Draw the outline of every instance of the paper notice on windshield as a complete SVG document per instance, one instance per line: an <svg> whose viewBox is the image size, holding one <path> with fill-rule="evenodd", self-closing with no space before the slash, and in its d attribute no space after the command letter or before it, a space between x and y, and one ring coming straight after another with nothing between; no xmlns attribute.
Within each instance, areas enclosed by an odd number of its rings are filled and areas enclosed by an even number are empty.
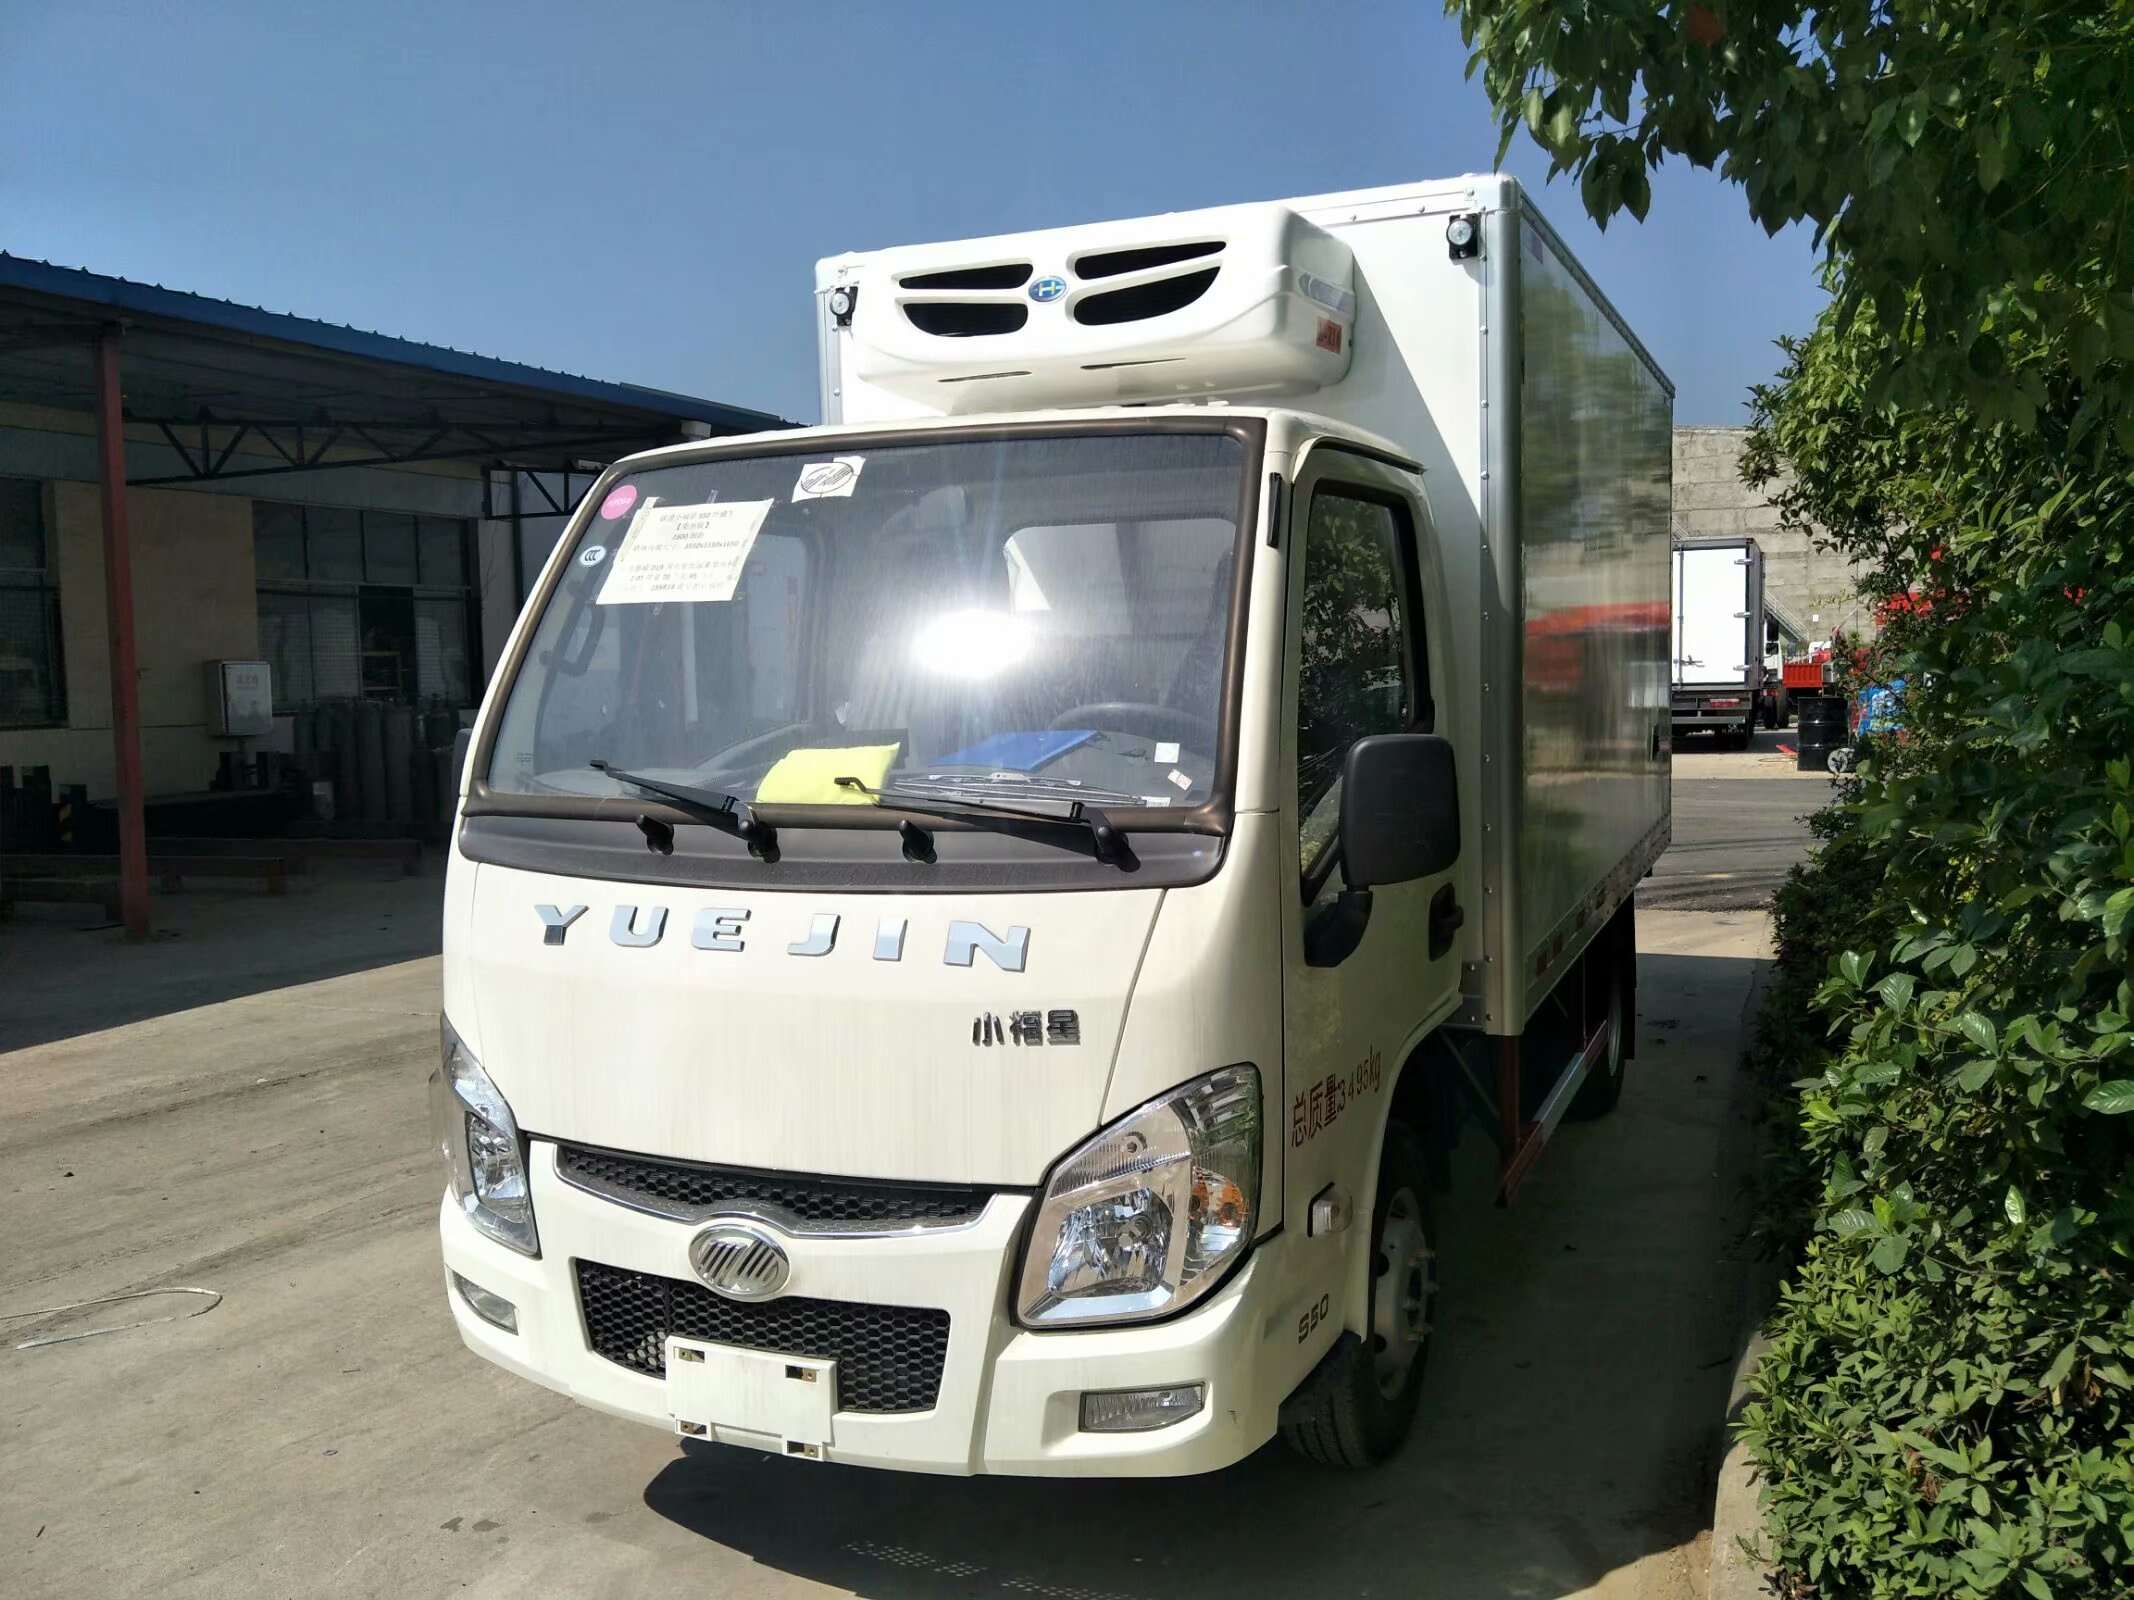
<svg viewBox="0 0 2134 1600"><path fill-rule="evenodd" d="M774 502L762 500L669 506L648 503L637 513L618 551L611 558L611 569L596 602L601 605L731 601L754 543Z"/></svg>

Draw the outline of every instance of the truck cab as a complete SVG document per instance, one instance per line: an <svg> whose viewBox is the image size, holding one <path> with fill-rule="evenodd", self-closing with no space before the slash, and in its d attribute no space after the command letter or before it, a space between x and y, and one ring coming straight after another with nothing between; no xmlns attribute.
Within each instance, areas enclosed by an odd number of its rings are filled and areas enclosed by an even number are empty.
<svg viewBox="0 0 2134 1600"><path fill-rule="evenodd" d="M1028 308L1080 303L1198 259L1136 224L1095 240L982 242L979 267L858 258L825 265L820 297L831 341L894 308L898 337L825 357L842 395L953 392L957 409L916 414L900 399L829 426L677 446L617 462L579 508L519 621L477 723L447 875L442 1053L430 1093L447 1182L439 1217L449 1304L467 1345L502 1366L602 1409L694 1437L799 1457L948 1473L1184 1474L1233 1463L1280 1431L1322 1461L1365 1466L1397 1447L1416 1408L1437 1288L1430 1196L1466 1104L1503 1143L1507 1195L1563 1116L1613 1105L1628 1052L1630 888L1665 841L1665 705L1649 692L1664 653L1665 515L1530 563L1544 583L1490 617L1471 474L1338 411L1349 348L1374 316L1346 248L1295 205L1153 222L1280 255L1281 275L1241 271L1248 298L1210 326L1135 336L1186 401L1139 394L1087 321L1018 351L1005 411L961 410L973 351L928 363L902 335L969 288L910 280L986 270ZM1491 263L1519 255L1517 192L1462 184L1403 220L1488 214ZM1521 690L1520 639L1573 571L1588 574L1539 678ZM1543 841L1522 828L1529 772L1582 763ZM1144 253L1119 274L1088 270L1103 244ZM1576 883L1522 887L1562 852ZM1032 405L1047 373L1072 404Z"/></svg>

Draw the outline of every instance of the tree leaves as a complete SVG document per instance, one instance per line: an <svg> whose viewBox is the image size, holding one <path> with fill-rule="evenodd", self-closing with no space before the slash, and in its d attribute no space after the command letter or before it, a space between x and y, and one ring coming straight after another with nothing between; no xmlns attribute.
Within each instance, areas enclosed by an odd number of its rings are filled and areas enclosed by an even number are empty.
<svg viewBox="0 0 2134 1600"><path fill-rule="evenodd" d="M2019 429L2032 428L2045 396L2024 383L2000 383L1978 335L2103 325L2113 305L2124 307L2134 264L2119 217L2127 152L2134 144L2134 15L2125 6L2047 6L1980 0L1944 7L1818 6L1799 0L1750 9L1665 0L1449 0L1497 112L1505 150L1522 129L1574 176L1597 223L1625 211L1642 220L1651 201L1643 173L1669 154L1719 168L1738 188L1750 217L1769 232L1808 223L1840 278L1845 315L1880 307L1874 335L1886 352L1883 394L1909 408L1933 408L1955 396ZM2084 369L2101 400L2091 415L2134 437L2134 368L2091 362ZM1599 181L1584 181L1595 160L1609 169ZM1636 151L1636 167L1612 152L1617 144Z"/></svg>
<svg viewBox="0 0 2134 1600"><path fill-rule="evenodd" d="M2134 1308L2134 758L2134 244L2125 167L2134 138L2134 7L1961 0L1933 7L1639 0L1454 0L1506 137L1536 137L1597 221L1650 210L1649 172L1671 154L1716 167L1765 230L1812 225L1833 299L1811 334L1782 344L1784 371L1754 393L1744 477L1769 495L1782 524L1848 559L1882 625L1844 686L1906 680L1904 738L1869 740L1851 798L1811 820L1819 851L1777 895L1778 957L1755 1050L1779 1130L1764 1230L1792 1266L1742 1424L1765 1486L1768 1546L1787 1593L1908 1599L2100 1593L2125 1571L2134 1501Z"/></svg>

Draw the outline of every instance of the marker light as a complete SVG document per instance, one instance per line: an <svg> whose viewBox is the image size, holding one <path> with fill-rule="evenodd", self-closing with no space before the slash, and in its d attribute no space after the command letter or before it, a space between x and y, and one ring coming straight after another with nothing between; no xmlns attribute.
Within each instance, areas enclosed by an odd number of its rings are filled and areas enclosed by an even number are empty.
<svg viewBox="0 0 2134 1600"><path fill-rule="evenodd" d="M1096 1433L1125 1433L1154 1431L1187 1420L1202 1411L1205 1401L1204 1385L1194 1383L1147 1389L1084 1393L1081 1402L1081 1431Z"/></svg>
<svg viewBox="0 0 2134 1600"><path fill-rule="evenodd" d="M451 1276L454 1285L464 1301L477 1316L507 1332L516 1333L516 1315L513 1303L454 1272Z"/></svg>

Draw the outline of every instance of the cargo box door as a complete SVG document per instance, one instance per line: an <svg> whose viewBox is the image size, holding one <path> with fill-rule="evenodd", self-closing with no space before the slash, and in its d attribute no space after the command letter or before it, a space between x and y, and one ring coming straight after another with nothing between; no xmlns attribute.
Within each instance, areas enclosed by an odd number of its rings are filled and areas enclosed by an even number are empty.
<svg viewBox="0 0 2134 1600"><path fill-rule="evenodd" d="M1740 685L1748 679L1746 618L1749 570L1743 547L1731 545L1711 548L1683 547L1675 552L1676 568L1674 682L1678 685Z"/></svg>

